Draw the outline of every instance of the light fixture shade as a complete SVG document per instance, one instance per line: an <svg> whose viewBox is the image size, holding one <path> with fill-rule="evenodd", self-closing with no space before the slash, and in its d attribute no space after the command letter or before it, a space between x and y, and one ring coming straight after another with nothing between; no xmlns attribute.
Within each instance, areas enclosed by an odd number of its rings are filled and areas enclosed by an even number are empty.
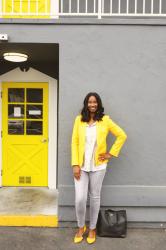
<svg viewBox="0 0 166 250"><path fill-rule="evenodd" d="M13 52L9 52L11 53L4 53L3 56L5 60L13 62L22 62L27 61L28 57L26 54L19 53Z"/></svg>

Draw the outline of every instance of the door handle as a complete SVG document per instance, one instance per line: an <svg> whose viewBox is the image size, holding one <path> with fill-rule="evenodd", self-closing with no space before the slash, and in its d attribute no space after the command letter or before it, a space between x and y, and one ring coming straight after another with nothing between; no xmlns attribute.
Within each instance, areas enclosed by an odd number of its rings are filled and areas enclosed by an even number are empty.
<svg viewBox="0 0 166 250"><path fill-rule="evenodd" d="M43 143L49 142L48 141L48 139L44 138L40 141Z"/></svg>

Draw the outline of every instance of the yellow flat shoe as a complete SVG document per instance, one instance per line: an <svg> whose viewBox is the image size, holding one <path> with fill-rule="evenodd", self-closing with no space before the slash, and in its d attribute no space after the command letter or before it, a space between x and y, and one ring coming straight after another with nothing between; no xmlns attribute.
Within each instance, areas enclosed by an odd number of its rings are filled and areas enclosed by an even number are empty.
<svg viewBox="0 0 166 250"><path fill-rule="evenodd" d="M87 242L88 244L92 244L96 241L96 237L93 238L87 237Z"/></svg>
<svg viewBox="0 0 166 250"><path fill-rule="evenodd" d="M87 243L89 244L93 244L96 240L96 233L95 235L92 239L92 237L87 237Z"/></svg>
<svg viewBox="0 0 166 250"><path fill-rule="evenodd" d="M79 243L83 240L83 236L79 237L75 236L74 239L74 243ZM84 226L83 235L85 233L86 229L86 225Z"/></svg>

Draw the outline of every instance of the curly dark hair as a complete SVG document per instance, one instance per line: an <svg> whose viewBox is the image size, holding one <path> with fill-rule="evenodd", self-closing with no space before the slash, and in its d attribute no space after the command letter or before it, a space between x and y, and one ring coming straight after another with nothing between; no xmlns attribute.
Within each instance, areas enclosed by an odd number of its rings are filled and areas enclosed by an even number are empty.
<svg viewBox="0 0 166 250"><path fill-rule="evenodd" d="M104 116L104 107L102 106L102 102L100 97L97 93L93 92L91 92L87 94L85 98L83 103L84 105L82 110L81 113L82 116L81 121L85 122L89 122L90 120L90 113L88 109L88 101L91 96L94 96L96 98L98 106L97 111L95 113L94 118L93 116L94 121L101 121L103 116Z"/></svg>

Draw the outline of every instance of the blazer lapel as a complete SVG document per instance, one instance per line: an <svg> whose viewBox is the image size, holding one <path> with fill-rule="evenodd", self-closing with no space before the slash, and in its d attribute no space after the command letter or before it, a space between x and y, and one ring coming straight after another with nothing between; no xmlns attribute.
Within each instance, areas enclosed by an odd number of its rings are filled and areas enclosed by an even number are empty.
<svg viewBox="0 0 166 250"><path fill-rule="evenodd" d="M98 121L96 121L96 131L97 143L98 146L99 142L98 144L99 141L99 135L100 125Z"/></svg>
<svg viewBox="0 0 166 250"><path fill-rule="evenodd" d="M83 146L85 143L85 138L86 128L86 124L87 126L86 122L81 122L81 134Z"/></svg>

